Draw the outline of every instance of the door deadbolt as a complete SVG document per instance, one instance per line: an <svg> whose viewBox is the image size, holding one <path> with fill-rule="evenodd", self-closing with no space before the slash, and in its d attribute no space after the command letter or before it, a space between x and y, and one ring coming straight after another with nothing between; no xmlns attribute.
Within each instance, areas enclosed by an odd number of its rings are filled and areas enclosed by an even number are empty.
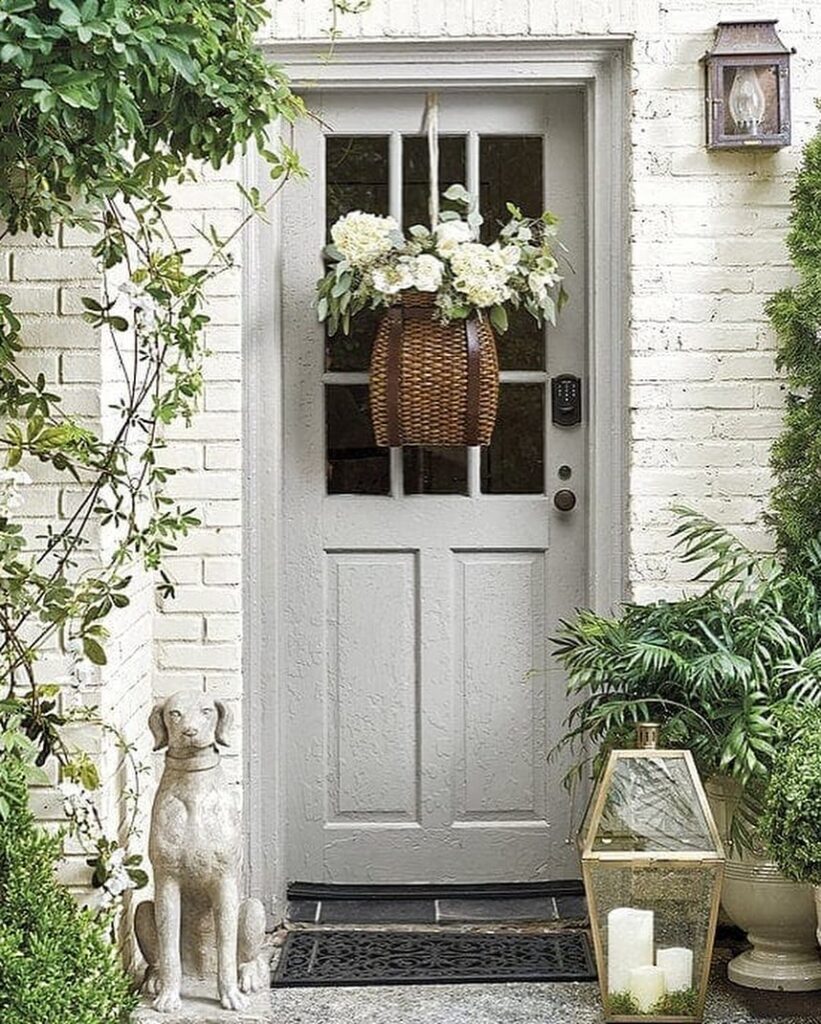
<svg viewBox="0 0 821 1024"><path fill-rule="evenodd" d="M553 498L554 506L560 511L565 512L569 512L576 506L577 500L575 493L571 490L567 489L561 489L555 493Z"/></svg>

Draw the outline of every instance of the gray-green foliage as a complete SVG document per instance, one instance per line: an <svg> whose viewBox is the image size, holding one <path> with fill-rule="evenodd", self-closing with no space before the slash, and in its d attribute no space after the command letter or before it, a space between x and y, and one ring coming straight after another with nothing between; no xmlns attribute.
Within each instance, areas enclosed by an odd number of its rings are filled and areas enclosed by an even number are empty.
<svg viewBox="0 0 821 1024"><path fill-rule="evenodd" d="M632 745L634 724L640 720L661 719L664 745L691 748L703 777L719 773L735 778L746 795L736 819L736 838L743 841L760 810L760 798L771 768L779 735L778 710L808 704L821 704L821 543L805 545L801 573L787 568L777 556L755 554L717 524L689 510L679 509L680 522L675 532L685 562L704 562L697 577L714 581L699 596L647 604L627 604L618 616L610 617L583 610L556 641L558 657L568 671L570 693L579 699L570 712L564 746L587 740L593 750ZM581 771L586 761L581 759L574 770Z"/></svg>
<svg viewBox="0 0 821 1024"><path fill-rule="evenodd" d="M136 1002L113 945L109 941L105 921L78 906L73 896L55 880L55 865L62 855L60 836L52 836L36 825L29 808L24 760L6 750L0 757L0 789L9 810L0 826L0 1020L5 1024L124 1024Z"/></svg>
<svg viewBox="0 0 821 1024"><path fill-rule="evenodd" d="M795 716L787 723L785 741L780 746L774 759L767 793L763 832L773 856L784 875L797 881L821 885L821 710L813 708Z"/></svg>

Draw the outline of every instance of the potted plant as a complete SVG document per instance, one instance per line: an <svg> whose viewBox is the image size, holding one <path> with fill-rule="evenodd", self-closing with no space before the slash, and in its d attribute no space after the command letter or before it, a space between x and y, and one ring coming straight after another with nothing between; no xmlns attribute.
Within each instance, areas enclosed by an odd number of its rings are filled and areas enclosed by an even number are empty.
<svg viewBox="0 0 821 1024"><path fill-rule="evenodd" d="M482 221L475 199L460 185L452 185L443 195L455 208L442 211L432 229L416 224L403 233L396 219L355 210L344 215L331 227L331 243L323 250L329 270L317 285L317 315L332 334L350 331L352 320L364 310L385 310L373 346L370 377L370 403L377 445L489 445L495 420L498 397L498 369L494 333L507 331L509 309L524 308L538 323L553 322L565 296L557 262L556 218L547 211L538 218L525 217L516 205L506 204L510 219L488 245L477 240Z"/></svg>
<svg viewBox="0 0 821 1024"><path fill-rule="evenodd" d="M803 989L821 987L821 966L815 954L813 909L810 891L787 879L768 858L761 844L760 825L765 791L780 736L779 713L788 708L821 703L821 544L808 544L799 570L786 567L776 555L757 555L715 523L691 511L678 508L680 522L675 531L684 562L703 561L697 580L712 580L701 594L675 601L628 605L614 618L583 610L556 641L558 657L569 673L569 692L579 698L568 717L568 731L560 746L578 750L584 744L597 756L612 747L627 745L636 722L656 717L664 720L663 745L690 748L713 799L717 819L724 819L730 851L722 897L725 912L749 933L756 949L730 965L729 976L738 983L759 987ZM580 752L572 772L575 778L589 761L589 754Z"/></svg>
<svg viewBox="0 0 821 1024"><path fill-rule="evenodd" d="M788 717L785 737L774 758L766 798L766 810L762 824L762 832L774 859L785 876L797 882L814 886L817 915L817 938L821 945L821 709L812 708Z"/></svg>

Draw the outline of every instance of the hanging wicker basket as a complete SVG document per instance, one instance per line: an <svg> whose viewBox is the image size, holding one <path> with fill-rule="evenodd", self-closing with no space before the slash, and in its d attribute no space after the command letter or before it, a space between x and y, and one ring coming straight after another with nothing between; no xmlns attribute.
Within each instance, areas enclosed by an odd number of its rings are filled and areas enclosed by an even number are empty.
<svg viewBox="0 0 821 1024"><path fill-rule="evenodd" d="M370 407L376 442L378 446L456 446L489 444L496 418L499 386L498 363L494 334L486 318L478 314L465 321L443 323L435 317L434 297L430 293L406 292L384 316L378 329L371 358L370 377Z"/></svg>

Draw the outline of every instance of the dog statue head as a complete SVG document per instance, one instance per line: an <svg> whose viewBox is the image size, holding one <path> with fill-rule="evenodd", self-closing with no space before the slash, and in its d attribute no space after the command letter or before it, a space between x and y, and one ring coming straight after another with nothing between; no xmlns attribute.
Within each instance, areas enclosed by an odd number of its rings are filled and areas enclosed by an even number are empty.
<svg viewBox="0 0 821 1024"><path fill-rule="evenodd" d="M232 718L229 705L219 700L214 700L201 693L183 690L175 693L164 700L156 703L149 717L149 724L155 743L154 750L160 750L167 746L171 752L190 754L196 751L210 748L216 750L218 745L229 746L227 736L230 730Z"/></svg>

